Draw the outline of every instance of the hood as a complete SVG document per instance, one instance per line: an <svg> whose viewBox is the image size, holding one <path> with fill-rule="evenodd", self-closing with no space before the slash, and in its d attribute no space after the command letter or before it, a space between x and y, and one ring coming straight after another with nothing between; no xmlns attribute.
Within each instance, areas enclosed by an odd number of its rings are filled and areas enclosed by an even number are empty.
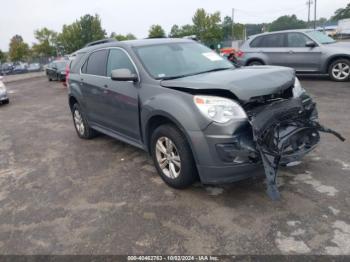
<svg viewBox="0 0 350 262"><path fill-rule="evenodd" d="M161 81L161 86L166 87L180 89L205 90L213 90L218 89L231 91L240 101L248 101L253 97L268 95L282 92L293 85L295 80L295 73L294 69L285 67L269 66L251 66L249 67L245 67L229 70L208 73L202 74L170 80L165 80Z"/></svg>
<svg viewBox="0 0 350 262"><path fill-rule="evenodd" d="M326 47L328 46L329 47L341 48L345 48L347 52L348 53L349 53L350 43L350 42L342 42L338 41L333 43L323 45Z"/></svg>

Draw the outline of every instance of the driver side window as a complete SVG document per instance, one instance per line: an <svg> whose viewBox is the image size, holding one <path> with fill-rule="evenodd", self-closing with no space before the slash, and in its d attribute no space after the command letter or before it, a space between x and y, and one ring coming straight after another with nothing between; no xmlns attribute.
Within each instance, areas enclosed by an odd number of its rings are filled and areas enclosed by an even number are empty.
<svg viewBox="0 0 350 262"><path fill-rule="evenodd" d="M311 40L303 34L299 33L288 33L287 40L288 38L288 47L306 47L306 43Z"/></svg>
<svg viewBox="0 0 350 262"><path fill-rule="evenodd" d="M111 76L111 72L116 69L128 69L130 70L132 74L136 74L136 71L134 66L127 54L123 51L119 49L110 49L107 65L107 76L109 77Z"/></svg>

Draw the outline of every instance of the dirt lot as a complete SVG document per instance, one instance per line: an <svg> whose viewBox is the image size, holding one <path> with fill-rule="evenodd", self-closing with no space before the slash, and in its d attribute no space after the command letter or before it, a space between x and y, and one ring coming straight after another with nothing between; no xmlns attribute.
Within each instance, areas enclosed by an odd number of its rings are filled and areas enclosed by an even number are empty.
<svg viewBox="0 0 350 262"><path fill-rule="evenodd" d="M322 143L300 166L281 170L280 180L282 200L274 203L266 196L263 180L255 179L218 187L206 187L199 184L187 190L179 191L167 187L157 175L150 159L144 152L102 135L92 141L85 141L78 138L75 132L67 104L66 89L59 83L50 83L44 78L8 84L11 103L0 108L0 254L9 254L209 254L350 254L350 141L343 143L330 135L322 135ZM322 79L303 79L302 83L318 102L322 123L337 130L350 140L350 83L335 83Z"/></svg>

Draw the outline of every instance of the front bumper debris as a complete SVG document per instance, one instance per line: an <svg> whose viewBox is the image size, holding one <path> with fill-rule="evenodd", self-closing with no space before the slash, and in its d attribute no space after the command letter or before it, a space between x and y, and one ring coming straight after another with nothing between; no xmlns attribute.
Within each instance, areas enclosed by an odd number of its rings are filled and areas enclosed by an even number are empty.
<svg viewBox="0 0 350 262"><path fill-rule="evenodd" d="M261 110L250 115L250 122L253 132L253 138L262 161L267 181L267 193L272 200L277 200L281 197L277 187L277 182L278 166L298 161L306 154L316 147L320 139L319 131L333 134L343 141L345 140L341 135L334 131L320 125L317 121L317 115L315 103L311 102L305 105L299 97L286 100L280 100L270 103Z"/></svg>

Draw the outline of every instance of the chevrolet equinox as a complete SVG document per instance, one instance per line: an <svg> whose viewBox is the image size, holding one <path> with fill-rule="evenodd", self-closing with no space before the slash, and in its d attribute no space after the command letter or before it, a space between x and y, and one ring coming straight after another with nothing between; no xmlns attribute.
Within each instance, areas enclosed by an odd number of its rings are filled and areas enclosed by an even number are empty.
<svg viewBox="0 0 350 262"><path fill-rule="evenodd" d="M100 132L149 152L160 176L170 187L183 188L190 186L197 178L204 184L229 183L259 174L265 174L267 182L267 193L273 200L280 197L276 184L277 169L281 165L286 165L297 162L306 154L315 148L320 139L319 131L331 133L342 139L341 135L320 125L317 120L316 105L302 88L292 68L272 66L257 66L238 68L208 48L192 40L180 39L148 39L128 41L111 42L89 46L77 51L68 76L69 103L78 137L85 139L90 139Z"/></svg>

